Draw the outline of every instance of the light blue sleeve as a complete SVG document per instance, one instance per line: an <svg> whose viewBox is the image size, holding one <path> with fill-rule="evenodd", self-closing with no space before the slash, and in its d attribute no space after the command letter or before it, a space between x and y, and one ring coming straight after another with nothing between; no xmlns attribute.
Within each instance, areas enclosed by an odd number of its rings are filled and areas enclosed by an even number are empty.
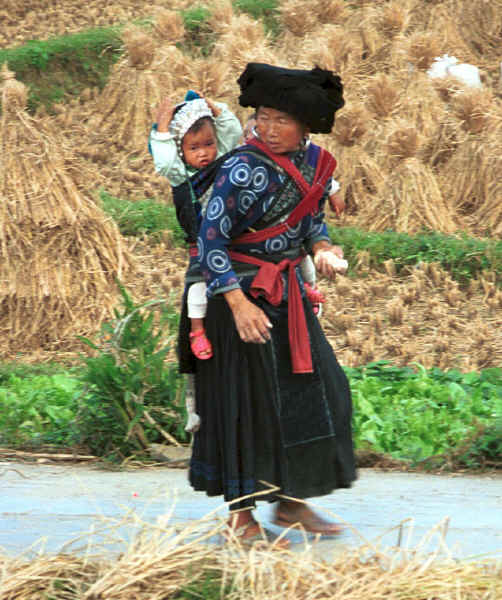
<svg viewBox="0 0 502 600"><path fill-rule="evenodd" d="M239 145L243 132L241 124L237 117L230 111L225 103L218 102L214 102L217 107L221 110L220 114L214 119L218 145L218 157L228 152Z"/></svg>
<svg viewBox="0 0 502 600"><path fill-rule="evenodd" d="M186 180L186 172L185 165L178 153L174 136L167 132L159 132L152 128L149 138L149 143L153 159L156 172L166 177L172 186L178 186Z"/></svg>

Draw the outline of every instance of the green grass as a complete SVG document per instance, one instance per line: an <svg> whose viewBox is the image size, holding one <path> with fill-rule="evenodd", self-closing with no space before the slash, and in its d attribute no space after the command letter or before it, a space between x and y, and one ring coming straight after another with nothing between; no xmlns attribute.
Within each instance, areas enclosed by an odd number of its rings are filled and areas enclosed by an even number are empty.
<svg viewBox="0 0 502 600"><path fill-rule="evenodd" d="M181 11L181 14L185 28L187 41L181 44L181 49L189 53L193 53L197 51L201 52L203 56L208 56L211 52L213 46L216 40L216 36L213 31L209 23L211 12L207 6L199 4Z"/></svg>
<svg viewBox="0 0 502 600"><path fill-rule="evenodd" d="M146 199L134 201L120 199L109 194L101 189L97 195L104 211L108 214L117 222L120 232L126 236L134 236L149 235L153 237L158 234L167 231L171 233L174 244L181 246L184 242L184 233L177 221L174 207L153 199Z"/></svg>
<svg viewBox="0 0 502 600"><path fill-rule="evenodd" d="M119 28L97 28L75 34L56 37L43 41L32 40L23 45L14 48L0 49L0 64L7 62L10 70L15 72L17 79L29 86L28 109L32 111L42 104L49 110L54 103L58 103L80 95L84 88L97 86L102 89L106 83L110 69L122 53L122 45Z"/></svg>
<svg viewBox="0 0 502 600"><path fill-rule="evenodd" d="M497 283L502 286L502 241L471 238L464 235L459 237L433 232L425 232L414 236L390 231L381 233L368 232L351 227L339 228L330 227L330 233L335 243L341 245L350 264L349 273L357 273L358 252L367 251L370 256L370 268L383 269L383 263L391 258L395 262L397 273L405 273L405 270L422 262L437 262L461 284L465 285L484 271L495 273ZM166 230L171 231L175 245L184 245L184 234L177 221L174 207L165 204L153 199L130 201L116 198L101 189L99 196L103 209L115 219L123 235L154 235Z"/></svg>
<svg viewBox="0 0 502 600"><path fill-rule="evenodd" d="M365 231L350 227L330 227L330 234L334 242L341 245L352 269L356 266L358 252L365 251L370 254L370 267L381 268L383 262L390 259L394 261L398 273L421 262L437 262L461 284L467 284L469 280L476 277L483 271L491 271L495 273L498 284L502 284L502 241L471 238L465 235L456 236L430 231L415 235L388 231L380 233Z"/></svg>
<svg viewBox="0 0 502 600"><path fill-rule="evenodd" d="M274 38L279 35L281 29L278 19L278 8L279 4L278 0L233 0L234 11L246 13L256 20L262 20L266 32L271 34Z"/></svg>

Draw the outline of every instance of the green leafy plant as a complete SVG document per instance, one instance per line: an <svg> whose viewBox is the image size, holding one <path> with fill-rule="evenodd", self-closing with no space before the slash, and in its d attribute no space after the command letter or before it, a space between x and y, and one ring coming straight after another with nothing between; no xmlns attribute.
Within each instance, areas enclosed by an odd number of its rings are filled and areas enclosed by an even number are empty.
<svg viewBox="0 0 502 600"><path fill-rule="evenodd" d="M77 408L76 397L81 391L81 385L76 376L66 373L60 373L51 375L38 375L23 377L13 374L3 380L0 389L0 443L15 446L30 446L46 444L68 445L72 435L73 422Z"/></svg>
<svg viewBox="0 0 502 600"><path fill-rule="evenodd" d="M495 453L501 448L494 444L493 434L497 415L501 412L502 369L490 369L488 373L461 373L455 370L442 372L437 369L428 370L420 366L401 368L386 365L384 360L359 369L345 369L350 380L354 403L354 433L357 447L417 463L431 457L441 456L441 463L451 462L448 456L459 453L465 456L480 456L483 451Z"/></svg>
<svg viewBox="0 0 502 600"><path fill-rule="evenodd" d="M171 307L167 305L165 300L154 300L141 305L136 305L123 287L119 285L122 297L122 310L115 309L115 319L103 325L99 341L95 343L86 338L81 338L94 352L94 356L84 357L85 368L80 378L88 392L81 397L76 422L77 442L85 445L96 455L119 459L144 452L152 442L163 442L175 439L186 439L182 425L186 409L181 405L182 383L175 364L164 362L172 344L169 335L177 320Z"/></svg>

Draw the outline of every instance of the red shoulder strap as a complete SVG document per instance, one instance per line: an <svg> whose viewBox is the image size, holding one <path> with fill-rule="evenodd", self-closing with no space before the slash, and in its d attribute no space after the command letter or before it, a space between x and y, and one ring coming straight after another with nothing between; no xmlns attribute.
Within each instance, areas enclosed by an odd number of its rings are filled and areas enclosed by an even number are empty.
<svg viewBox="0 0 502 600"><path fill-rule="evenodd" d="M238 238L234 239L232 243L249 243L260 242L280 234L296 225L304 216L315 211L321 198L328 180L335 168L336 162L333 156L321 147L312 187L308 184L298 169L286 156L274 153L260 140L254 138L247 143L256 147L270 158L293 178L303 195L302 199L291 213L286 222L254 232L241 234Z"/></svg>

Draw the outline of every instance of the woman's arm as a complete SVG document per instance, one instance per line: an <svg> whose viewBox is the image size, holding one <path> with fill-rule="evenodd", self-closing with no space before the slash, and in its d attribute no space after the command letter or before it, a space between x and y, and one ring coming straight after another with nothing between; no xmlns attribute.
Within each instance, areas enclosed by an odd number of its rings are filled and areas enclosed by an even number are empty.
<svg viewBox="0 0 502 600"><path fill-rule="evenodd" d="M252 175L256 160L247 156L243 159L237 155L225 162L215 179L212 195L209 201L199 234L198 243L199 261L208 286L208 296L222 293L232 311L237 330L241 339L246 342L264 343L270 338L269 329L271 325L264 312L249 300L242 290L228 254L228 247L231 242L232 230L241 226L249 211L258 204L265 191L256 189Z"/></svg>

